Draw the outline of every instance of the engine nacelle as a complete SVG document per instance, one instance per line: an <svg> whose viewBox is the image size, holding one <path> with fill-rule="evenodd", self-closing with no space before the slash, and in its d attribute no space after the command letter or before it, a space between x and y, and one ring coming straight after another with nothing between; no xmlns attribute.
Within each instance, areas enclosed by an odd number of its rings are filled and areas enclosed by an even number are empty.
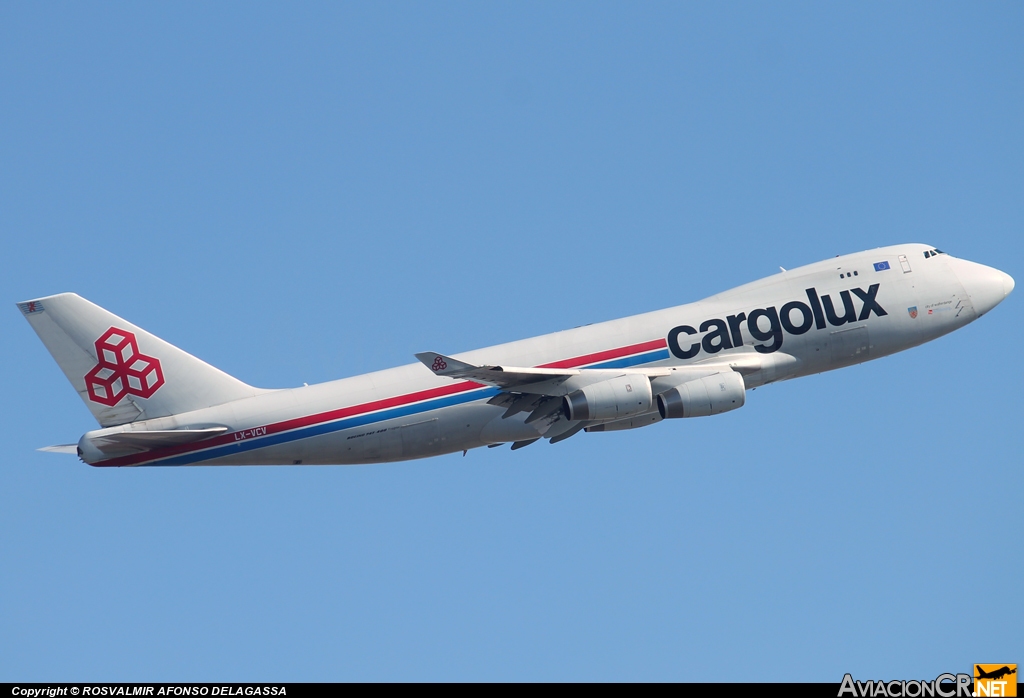
<svg viewBox="0 0 1024 698"><path fill-rule="evenodd" d="M745 403L745 385L741 375L733 371L726 371L686 382L657 396L657 408L663 418L683 418L714 415L742 407Z"/></svg>
<svg viewBox="0 0 1024 698"><path fill-rule="evenodd" d="M589 385L563 397L562 412L568 420L597 421L608 421L622 419L649 411L654 403L650 380L642 374L627 374Z"/></svg>

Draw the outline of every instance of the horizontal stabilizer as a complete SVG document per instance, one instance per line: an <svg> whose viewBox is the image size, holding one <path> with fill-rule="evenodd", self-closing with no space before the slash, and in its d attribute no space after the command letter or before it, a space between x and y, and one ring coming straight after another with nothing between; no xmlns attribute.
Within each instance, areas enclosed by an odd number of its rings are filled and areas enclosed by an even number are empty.
<svg viewBox="0 0 1024 698"><path fill-rule="evenodd" d="M70 454L77 454L77 444L63 444L61 445L53 445L37 449L38 451L43 452Z"/></svg>
<svg viewBox="0 0 1024 698"><path fill-rule="evenodd" d="M199 441L217 436L228 431L227 427L220 426L200 429L190 429L150 431L141 430L118 432L92 437L91 441L98 448L106 453L121 452L128 450L135 451L150 450L155 448L179 445Z"/></svg>

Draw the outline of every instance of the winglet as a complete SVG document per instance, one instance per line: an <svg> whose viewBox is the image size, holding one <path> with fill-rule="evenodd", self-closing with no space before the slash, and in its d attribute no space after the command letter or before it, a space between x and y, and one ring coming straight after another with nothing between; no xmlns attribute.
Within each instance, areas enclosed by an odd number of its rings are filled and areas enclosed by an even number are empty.
<svg viewBox="0 0 1024 698"><path fill-rule="evenodd" d="M423 352L415 354L416 358L431 370L435 374L441 376L457 376L462 374L467 371L471 371L479 367L433 352Z"/></svg>

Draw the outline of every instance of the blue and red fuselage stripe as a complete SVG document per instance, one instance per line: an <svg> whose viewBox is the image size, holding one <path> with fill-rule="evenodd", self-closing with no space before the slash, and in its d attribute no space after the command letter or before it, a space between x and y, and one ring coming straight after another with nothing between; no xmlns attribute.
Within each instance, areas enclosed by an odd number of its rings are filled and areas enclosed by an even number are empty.
<svg viewBox="0 0 1024 698"><path fill-rule="evenodd" d="M441 387L406 394L279 422L254 429L247 429L247 433L258 431L260 435L240 440L234 432L196 443L174 446L97 462L96 466L111 467L137 465L185 465L348 429L428 411L490 398L498 393L500 389L464 380ZM669 355L665 338L545 364L537 368L626 368L668 359Z"/></svg>

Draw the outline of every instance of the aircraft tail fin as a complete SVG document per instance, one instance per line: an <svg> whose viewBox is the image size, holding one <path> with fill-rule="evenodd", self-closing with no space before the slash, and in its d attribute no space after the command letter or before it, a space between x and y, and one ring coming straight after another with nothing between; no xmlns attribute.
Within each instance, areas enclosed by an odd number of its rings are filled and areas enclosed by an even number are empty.
<svg viewBox="0 0 1024 698"><path fill-rule="evenodd" d="M253 396L264 391L250 386L73 293L65 293L16 304L24 315L100 425L106 427L177 414Z"/></svg>

